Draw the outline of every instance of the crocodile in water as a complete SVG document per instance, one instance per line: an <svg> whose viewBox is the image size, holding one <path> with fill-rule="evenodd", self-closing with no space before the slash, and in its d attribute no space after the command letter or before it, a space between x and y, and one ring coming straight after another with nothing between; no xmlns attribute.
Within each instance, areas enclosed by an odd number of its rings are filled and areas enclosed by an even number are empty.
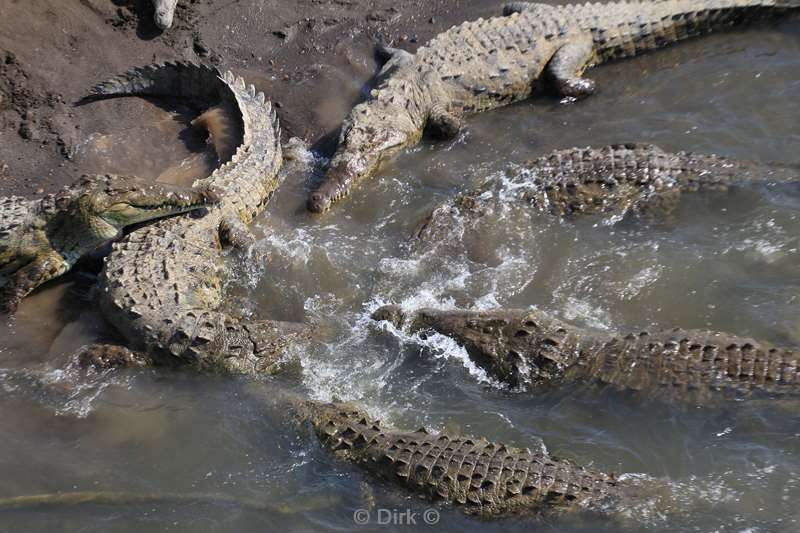
<svg viewBox="0 0 800 533"><path fill-rule="evenodd" d="M658 332L640 332L623 336L580 328L533 309L479 311L422 309L406 314L399 306L389 305L379 309L372 315L375 320L385 320L414 332L429 330L451 337L466 348L472 360L496 379L513 387L525 386L531 390L568 382L600 383L624 390L641 391L649 397L661 396L693 402L703 402L710 398L742 398L758 392L771 396L800 396L800 353L753 340L718 332L680 329Z"/></svg>
<svg viewBox="0 0 800 533"><path fill-rule="evenodd" d="M229 73L220 75L215 69L180 63L135 69L123 76L97 86L93 92L98 96L144 95L181 97L207 107L218 105L236 110L235 117L241 120L242 143L230 159L208 178L196 181L195 186L213 187L220 199L202 218L166 220L135 233L115 244L100 276L99 304L105 315L127 340L130 349L109 345L94 345L82 350L80 356L84 361L103 366L135 361L177 365L190 364L200 368L252 373L270 370L283 353L285 347L305 335L306 328L298 324L263 320L244 320L223 309L223 288L226 278L226 268L223 261L222 242L242 247L252 240L245 225L263 209L281 181L282 154L277 118L270 103L251 86Z"/></svg>
<svg viewBox="0 0 800 533"><path fill-rule="evenodd" d="M687 192L706 191L724 192L732 187L761 183L784 182L790 180L800 183L796 169L791 165L734 160L712 155L682 152L670 153L652 144L631 143L592 148L573 148L556 151L528 162L501 179L492 178L474 190L459 195L433 210L417 231L417 237L426 242L436 241L453 227L453 217L468 222L474 222L501 204L507 205L513 202L566 218L587 214L601 214L619 217L630 214L653 220L665 221L676 209L682 195Z"/></svg>
<svg viewBox="0 0 800 533"><path fill-rule="evenodd" d="M529 97L539 79L550 80L558 94L572 98L587 96L594 91L595 83L581 76L586 68L615 59L634 56L672 43L768 15L776 15L800 7L800 0L672 0L632 1L555 6L533 3L516 2L505 7L505 16L468 22L454 27L439 35L413 55L401 50L382 49L390 58L377 77L376 86L367 100L355 107L343 124L337 152L323 181L309 197L308 209L320 213L349 193L356 183L373 175L385 160L402 149L417 143L426 128L438 136L452 136L460 130L461 116L506 105Z"/></svg>
<svg viewBox="0 0 800 533"><path fill-rule="evenodd" d="M290 408L301 422L309 423L325 448L335 452L338 457L356 464L373 476L402 487L411 493L436 501L456 505L471 513L487 517L517 514L544 514L571 509L608 513L618 512L622 505L632 503L634 490L613 475L587 469L540 452L516 448L479 438L433 433L423 428L416 431L403 431L384 426L353 404L296 400Z"/></svg>

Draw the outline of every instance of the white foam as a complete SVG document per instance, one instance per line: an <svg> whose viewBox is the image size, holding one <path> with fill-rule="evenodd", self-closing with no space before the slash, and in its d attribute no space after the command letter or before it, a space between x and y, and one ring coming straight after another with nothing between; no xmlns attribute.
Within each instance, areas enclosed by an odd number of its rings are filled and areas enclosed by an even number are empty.
<svg viewBox="0 0 800 533"><path fill-rule="evenodd" d="M32 395L39 401L53 409L56 415L67 415L79 418L85 418L93 411L95 402L109 386L127 385L127 377L112 371L99 373L85 372L69 366L67 369L51 369L40 371L25 371L0 369L0 386L5 393Z"/></svg>
<svg viewBox="0 0 800 533"><path fill-rule="evenodd" d="M434 332L419 332L412 334L387 321L381 321L377 325L381 330L394 336L402 344L419 346L436 359L452 360L460 364L479 382L499 388L505 388L505 386L489 377L487 373L476 365L471 359L465 348L457 343L454 339ZM398 304L407 313L423 307L434 307L438 309L455 309L454 301L450 300L438 300L432 297L430 293L424 293L411 296ZM370 314L386 303L376 298L368 304L367 308Z"/></svg>
<svg viewBox="0 0 800 533"><path fill-rule="evenodd" d="M609 330L612 321L609 312L605 309L598 306L594 306L587 301L572 297L568 297L564 309L564 317L569 320L574 320L579 319L591 327L598 329Z"/></svg>
<svg viewBox="0 0 800 533"><path fill-rule="evenodd" d="M259 245L278 253L283 258L294 264L305 266L309 261L313 247L313 241L310 235L300 227L292 231L291 236L280 236L276 233L269 231Z"/></svg>

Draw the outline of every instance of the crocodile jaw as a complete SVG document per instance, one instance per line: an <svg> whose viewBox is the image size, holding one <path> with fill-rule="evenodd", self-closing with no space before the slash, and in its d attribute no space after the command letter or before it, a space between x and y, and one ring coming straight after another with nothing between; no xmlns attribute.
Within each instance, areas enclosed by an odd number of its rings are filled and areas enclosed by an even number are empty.
<svg viewBox="0 0 800 533"><path fill-rule="evenodd" d="M129 225L183 213L205 207L218 201L218 197L211 190L197 190L199 191L171 192L163 196L144 196L121 200L99 209L95 213L94 218L102 221L116 230L120 230Z"/></svg>
<svg viewBox="0 0 800 533"><path fill-rule="evenodd" d="M348 195L353 185L357 180L358 174L351 168L351 165L347 164L331 169L326 176L326 181L320 185L318 189L310 195L307 206L309 211L316 213L322 213L328 210L334 202L338 201Z"/></svg>
<svg viewBox="0 0 800 533"><path fill-rule="evenodd" d="M339 153L334 158L323 182L309 197L307 204L308 210L315 213L322 213L328 210L332 204L347 196L358 182L365 180L375 174L383 162L397 154L405 147L418 141L421 136L421 127L407 121L401 121L394 127L371 127L368 122L349 128Z"/></svg>

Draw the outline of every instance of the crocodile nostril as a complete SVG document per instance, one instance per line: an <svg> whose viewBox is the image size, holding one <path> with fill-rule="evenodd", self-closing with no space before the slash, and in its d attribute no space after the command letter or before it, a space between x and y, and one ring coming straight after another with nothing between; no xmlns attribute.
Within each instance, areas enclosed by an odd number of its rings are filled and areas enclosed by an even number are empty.
<svg viewBox="0 0 800 533"><path fill-rule="evenodd" d="M320 193L312 193L309 198L308 205L308 209L313 212L321 212L325 210L329 204L329 202L326 196Z"/></svg>

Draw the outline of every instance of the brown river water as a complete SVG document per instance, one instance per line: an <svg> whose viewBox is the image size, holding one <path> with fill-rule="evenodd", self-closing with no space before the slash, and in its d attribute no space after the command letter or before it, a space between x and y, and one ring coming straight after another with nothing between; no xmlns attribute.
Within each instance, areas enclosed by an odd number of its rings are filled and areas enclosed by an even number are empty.
<svg viewBox="0 0 800 533"><path fill-rule="evenodd" d="M772 26L714 36L592 71L600 94L569 106L544 97L472 118L465 132L453 142L425 142L405 153L326 216L312 218L302 207L314 177L292 175L254 226L261 240L251 255L229 260L236 277L228 290L245 311L285 320L320 319L326 342L296 350L304 365L303 376L281 382L319 399L354 399L388 423L404 428L429 427L486 436L522 447L545 447L550 453L628 476L664 480L672 496L667 508L635 508L632 524L598 520L528 521L520 517L490 522L470 518L451 508L433 506L370 480L354 466L338 463L305 434L289 428L267 400L274 381L149 370L89 377L62 371L69 354L82 344L114 335L91 306L91 277L76 272L32 296L0 331L0 497L48 492L106 490L146 493L211 493L269 502L275 510L258 510L228 502L173 503L0 510L0 531L292 531L603 531L800 532L800 402L741 401L719 408L675 406L617 393L568 387L538 395L508 390L488 379L454 343L436 335L423 340L369 321L370 312L383 303L448 307L534 306L580 324L615 330L680 327L717 329L797 348L800 342L800 186L783 184L746 187L724 195L688 195L673 220L657 223L596 217L569 222L511 206L466 231L454 220L452 238L424 249L410 239L422 218L437 204L488 179L507 181L519 172L515 165L556 148L636 141L655 143L669 150L690 150L763 161L800 162L800 33L794 20ZM149 136L138 129L88 141L82 152L88 165L102 163L114 139ZM186 155L151 142L151 174ZM179 137L181 121L153 121L161 132ZM25 379L22 368L36 372L36 379Z"/></svg>

